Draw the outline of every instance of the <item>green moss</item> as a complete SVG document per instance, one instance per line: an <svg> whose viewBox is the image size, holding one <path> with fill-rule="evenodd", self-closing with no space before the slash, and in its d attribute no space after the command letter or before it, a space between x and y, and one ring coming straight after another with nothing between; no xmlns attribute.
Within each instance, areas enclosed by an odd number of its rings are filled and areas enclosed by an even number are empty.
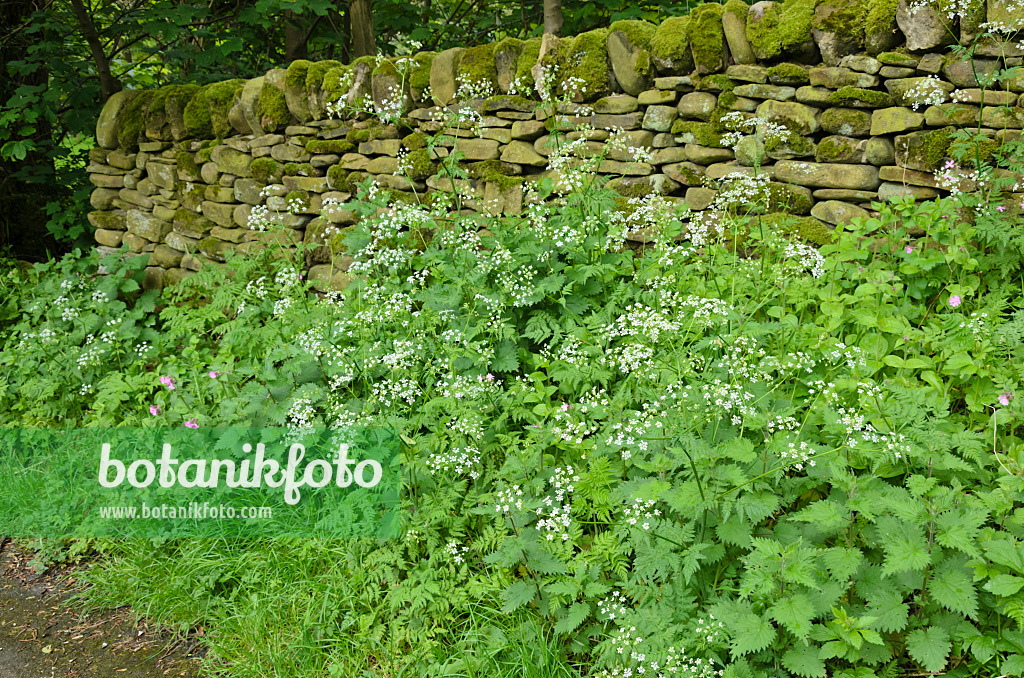
<svg viewBox="0 0 1024 678"><path fill-rule="evenodd" d="M878 54L876 58L884 64L902 67L906 67L915 68L918 64L920 60L916 57L900 52L891 51Z"/></svg>
<svg viewBox="0 0 1024 678"><path fill-rule="evenodd" d="M722 109L725 111L732 111L732 108L739 98L731 91L725 91L718 96L717 107Z"/></svg>
<svg viewBox="0 0 1024 678"><path fill-rule="evenodd" d="M471 163L465 168L470 178L482 181L486 183L495 183L503 190L524 184L525 179L520 176L514 176L508 164L496 159Z"/></svg>
<svg viewBox="0 0 1024 678"><path fill-rule="evenodd" d="M343 67L340 62L333 60L325 60L310 64L307 69L304 85L306 91L310 92L321 89L327 72L333 69Z"/></svg>
<svg viewBox="0 0 1024 678"><path fill-rule="evenodd" d="M213 147L208 145L208 147L204 147L199 150L196 155L196 163L204 164L211 161Z"/></svg>
<svg viewBox="0 0 1024 678"><path fill-rule="evenodd" d="M650 49L652 40L657 32L657 26L646 21L634 20L622 20L612 23L608 30L611 32L619 32L624 33L631 44L642 49Z"/></svg>
<svg viewBox="0 0 1024 678"><path fill-rule="evenodd" d="M829 7L834 11L824 15L816 16L812 19L812 27L820 30L838 35L855 41L862 42L864 37L865 16L868 9L867 0L844 0L840 3L830 3Z"/></svg>
<svg viewBox="0 0 1024 678"><path fill-rule="evenodd" d="M176 157L176 161L178 169L194 177L200 177L200 169L195 160L193 154L186 152L179 152Z"/></svg>
<svg viewBox="0 0 1024 678"><path fill-rule="evenodd" d="M671 133L678 136L685 135L692 135L696 143L703 146L722 148L726 146L723 143L720 131L716 131L715 126L711 123L682 120L676 120L671 129Z"/></svg>
<svg viewBox="0 0 1024 678"><path fill-rule="evenodd" d="M405 148L411 151L419 150L426 147L427 143L427 138L422 134L414 131L402 139L403 145Z"/></svg>
<svg viewBox="0 0 1024 678"><path fill-rule="evenodd" d="M888 93L849 86L845 86L829 95L828 103L835 106L848 106L865 105L875 107L890 107L894 104L892 98Z"/></svg>
<svg viewBox="0 0 1024 678"><path fill-rule="evenodd" d="M275 132L291 123L293 119L287 105L286 99L283 92L268 82L264 82L260 92L257 108L257 115L260 121L260 125L268 132Z"/></svg>
<svg viewBox="0 0 1024 678"><path fill-rule="evenodd" d="M809 72L807 68L793 63L783 63L769 67L767 73L770 80L773 84L805 84L809 82Z"/></svg>
<svg viewBox="0 0 1024 678"><path fill-rule="evenodd" d="M182 111L186 108L188 103L198 92L201 88L197 85L171 85L160 88L156 90L152 101L149 107L148 115L167 112L167 102L172 101L177 106L177 110Z"/></svg>
<svg viewBox="0 0 1024 678"><path fill-rule="evenodd" d="M690 72L693 68L693 60L687 30L690 20L689 15L667 18L660 24L650 42L651 51L656 60L667 60L673 63L681 65L680 72ZM741 4L741 0L732 0Z"/></svg>
<svg viewBox="0 0 1024 678"><path fill-rule="evenodd" d="M541 42L541 38L532 38L524 43L523 50L516 62L516 80L524 86L520 90L520 94L523 94L534 91L533 84L534 80L532 75L531 70L536 64L538 60L540 52Z"/></svg>
<svg viewBox="0 0 1024 678"><path fill-rule="evenodd" d="M955 130L952 126L930 131L922 135L914 135L916 143L910 151L924 166L923 171L933 171L939 167L948 155L952 140L952 135Z"/></svg>
<svg viewBox="0 0 1024 678"><path fill-rule="evenodd" d="M327 70L324 75L321 87L323 93L324 101L330 102L334 102L340 99L346 95L348 91L348 87L346 82L351 73L351 67L347 66L339 66Z"/></svg>
<svg viewBox="0 0 1024 678"><path fill-rule="evenodd" d="M346 139L324 140L311 139L307 141L304 146L307 151L314 154L342 154L350 152L356 148L354 144Z"/></svg>
<svg viewBox="0 0 1024 678"><path fill-rule="evenodd" d="M349 173L339 165L334 165L329 167L327 172L328 186L334 190L342 190Z"/></svg>
<svg viewBox="0 0 1024 678"><path fill-rule="evenodd" d="M762 18L756 22L748 21L746 26L747 38L760 58L773 58L793 47L806 42L812 38L811 25L817 0L788 0L784 2L777 2L766 10Z"/></svg>
<svg viewBox="0 0 1024 678"><path fill-rule="evenodd" d="M803 217L785 213L770 213L758 217L763 226L789 234L794 235L804 242L820 245L828 244L834 241L835 233L823 223L812 217Z"/></svg>
<svg viewBox="0 0 1024 678"><path fill-rule="evenodd" d="M255 158L250 165L250 171L254 179L263 183L273 183L281 179L282 174L280 164L275 160L269 157Z"/></svg>
<svg viewBox="0 0 1024 678"><path fill-rule="evenodd" d="M425 90L429 87L430 81L430 73L432 62L437 52L430 51L428 52L420 52L414 55L413 59L414 65L408 76L409 80L409 86L414 89L421 91Z"/></svg>
<svg viewBox="0 0 1024 678"><path fill-rule="evenodd" d="M282 171L284 176L304 176L309 177L316 176L316 172L310 163L295 163L291 162L284 165Z"/></svg>
<svg viewBox="0 0 1024 678"><path fill-rule="evenodd" d="M491 43L468 48L463 53L457 69L457 79L460 84L466 84L490 86L493 90L497 90L497 74L494 53L495 44Z"/></svg>
<svg viewBox="0 0 1024 678"><path fill-rule="evenodd" d="M121 148L127 150L136 146L144 134L147 112L151 103L155 96L155 90L147 90L138 93L124 109L120 116L118 123L118 143Z"/></svg>
<svg viewBox="0 0 1024 678"><path fill-rule="evenodd" d="M890 33L895 25L895 18L899 0L867 0L867 9L865 17L865 32L871 34L875 34Z"/></svg>
<svg viewBox="0 0 1024 678"><path fill-rule="evenodd" d="M180 208L174 212L173 219L176 229L181 231L183 235L190 237L201 237L211 229L214 225L210 220L188 209Z"/></svg>
<svg viewBox="0 0 1024 678"><path fill-rule="evenodd" d="M422 148L420 149L411 151L406 157L407 175L410 180L417 181L421 181L436 173L436 165L431 159L428 150Z"/></svg>
<svg viewBox="0 0 1024 678"><path fill-rule="evenodd" d="M378 76L389 76L398 79L402 78L396 65L392 62L387 60L383 60L376 66L372 72L371 77Z"/></svg>
<svg viewBox="0 0 1024 678"><path fill-rule="evenodd" d="M749 9L748 4L742 0L729 0L724 5L724 11L733 15L739 18L745 22Z"/></svg>
<svg viewBox="0 0 1024 678"><path fill-rule="evenodd" d="M608 29L597 29L579 35L571 41L571 50L564 65L563 80L573 78L584 83L578 92L584 100L592 100L611 93L607 48ZM562 89L565 90L563 81Z"/></svg>
<svg viewBox="0 0 1024 678"><path fill-rule="evenodd" d="M622 182L612 183L609 187L621 196L615 198L616 207L619 212L623 212L629 214L636 211L636 207L628 202L631 199L645 197L655 192L653 187L646 180L625 185ZM612 182L618 181L613 179Z"/></svg>
<svg viewBox="0 0 1024 678"><path fill-rule="evenodd" d="M240 79L235 79L209 85L203 88L189 104L192 105L204 100L208 110L208 116L214 137L221 138L231 135L234 131L228 119L228 114L236 99L245 81ZM186 128L188 128L188 122L186 117Z"/></svg>
<svg viewBox="0 0 1024 678"><path fill-rule="evenodd" d="M310 195L305 191L295 190L288 192L285 196L285 201L289 208L294 204L296 204L300 207L298 211L308 211L310 208Z"/></svg>
<svg viewBox="0 0 1024 678"><path fill-rule="evenodd" d="M285 78L285 83L287 87L302 89L306 88L306 84L309 68L314 64L307 60L301 59L293 62L287 67Z"/></svg>
<svg viewBox="0 0 1024 678"><path fill-rule="evenodd" d="M855 152L855 145L847 138L836 136L830 136L824 138L819 142L815 151L815 160L818 162L845 162L851 160Z"/></svg>
<svg viewBox="0 0 1024 678"><path fill-rule="evenodd" d="M734 89L736 85L726 74L715 74L707 75L698 79L694 86L696 90L702 91L725 92L730 92Z"/></svg>
<svg viewBox="0 0 1024 678"><path fill-rule="evenodd" d="M347 140L352 143L358 143L372 140L372 133L370 129L351 129L346 136Z"/></svg>
<svg viewBox="0 0 1024 678"><path fill-rule="evenodd" d="M350 66L354 67L358 65L365 64L369 66L371 71L376 68L380 58L378 56L368 55L369 56L358 57L351 62Z"/></svg>
<svg viewBox="0 0 1024 678"><path fill-rule="evenodd" d="M687 26L687 32L693 55L696 70L698 74L719 71L724 64L724 37L722 22L723 6L712 3L708 3L698 6L690 15L691 19Z"/></svg>

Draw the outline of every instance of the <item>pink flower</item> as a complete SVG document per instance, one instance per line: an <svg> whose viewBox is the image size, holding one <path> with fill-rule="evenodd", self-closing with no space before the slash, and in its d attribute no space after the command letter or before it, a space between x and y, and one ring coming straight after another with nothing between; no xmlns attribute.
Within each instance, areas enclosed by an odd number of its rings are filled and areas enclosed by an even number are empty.
<svg viewBox="0 0 1024 678"><path fill-rule="evenodd" d="M186 421L184 425L189 428L193 429L198 428L198 424L196 419L194 418L186 420Z"/></svg>
<svg viewBox="0 0 1024 678"><path fill-rule="evenodd" d="M909 245L906 245L905 248L905 252L908 254L912 253L913 249L913 247Z"/></svg>
<svg viewBox="0 0 1024 678"><path fill-rule="evenodd" d="M960 306L962 302L962 298L958 295L951 295L948 302L951 307L956 308Z"/></svg>
<svg viewBox="0 0 1024 678"><path fill-rule="evenodd" d="M221 373L216 371L211 370L209 373L209 377L212 379L215 379L219 377Z"/></svg>
<svg viewBox="0 0 1024 678"><path fill-rule="evenodd" d="M494 381L494 375L490 373L487 373L485 377L486 380L492 382Z"/></svg>
<svg viewBox="0 0 1024 678"><path fill-rule="evenodd" d="M162 413L162 409L158 406L154 405L151 405L149 409L151 415L156 416Z"/></svg>
<svg viewBox="0 0 1024 678"><path fill-rule="evenodd" d="M1024 210L1024 200L1022 200L1020 204L1021 211L1022 210Z"/></svg>
<svg viewBox="0 0 1024 678"><path fill-rule="evenodd" d="M1006 211L1006 207L1001 205L996 207L996 210L1001 213Z"/></svg>
<svg viewBox="0 0 1024 678"><path fill-rule="evenodd" d="M998 396L999 403L1003 406L1008 406L1012 397L1010 393L1003 393Z"/></svg>
<svg viewBox="0 0 1024 678"><path fill-rule="evenodd" d="M160 383L166 386L170 390L175 390L175 382L173 378L165 376L160 376Z"/></svg>

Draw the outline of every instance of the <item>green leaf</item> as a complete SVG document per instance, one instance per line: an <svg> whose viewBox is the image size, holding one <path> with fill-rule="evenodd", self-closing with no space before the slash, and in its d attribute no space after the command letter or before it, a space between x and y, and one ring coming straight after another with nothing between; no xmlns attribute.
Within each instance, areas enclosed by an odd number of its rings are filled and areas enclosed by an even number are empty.
<svg viewBox="0 0 1024 678"><path fill-rule="evenodd" d="M815 611L813 606L806 596L798 593L793 595L780 598L769 610L769 616L779 624L783 626L799 639L804 640L810 632Z"/></svg>
<svg viewBox="0 0 1024 678"><path fill-rule="evenodd" d="M768 621L753 613L745 613L736 617L734 623L729 626L732 634L731 645L731 650L733 657L740 656L765 649L775 640L777 634L774 626Z"/></svg>
<svg viewBox="0 0 1024 678"><path fill-rule="evenodd" d="M555 633L570 633L580 626L590 614L590 607L587 603L577 602L572 605L565 616L560 619L554 626Z"/></svg>
<svg viewBox="0 0 1024 678"><path fill-rule="evenodd" d="M501 592L502 606L502 611L506 613L510 613L523 606L531 602L535 597L537 590L536 585L532 582L528 582L523 580L519 580L511 584Z"/></svg>
<svg viewBox="0 0 1024 678"><path fill-rule="evenodd" d="M868 613L876 620L869 626L886 632L892 632L899 631L905 628L908 621L909 607L904 601L903 595L897 590L884 589L873 593L868 598Z"/></svg>
<svg viewBox="0 0 1024 678"><path fill-rule="evenodd" d="M930 562L930 557L924 532L921 526L886 516L878 521L877 527L885 555L883 571L886 575L907 571L923 570Z"/></svg>
<svg viewBox="0 0 1024 678"><path fill-rule="evenodd" d="M984 585L985 589L993 593L1004 597L1013 595L1024 586L1024 578L1013 575L1003 574L994 576Z"/></svg>
<svg viewBox="0 0 1024 678"><path fill-rule="evenodd" d="M833 547L823 552L822 557L824 563L834 578L841 581L846 580L854 575L858 570L863 559L863 555L860 550L852 548Z"/></svg>
<svg viewBox="0 0 1024 678"><path fill-rule="evenodd" d="M1019 676L1024 675L1024 655L1018 654L1011 654L1001 665L999 671L1000 674L1010 676Z"/></svg>
<svg viewBox="0 0 1024 678"><path fill-rule="evenodd" d="M824 662L818 656L817 649L811 646L789 649L782 657L783 666L792 673L805 678L824 678L827 674Z"/></svg>
<svg viewBox="0 0 1024 678"><path fill-rule="evenodd" d="M956 569L950 568L936 574L929 583L928 589L933 598L946 609L959 613L976 620L978 605L975 586L966 571L956 565Z"/></svg>
<svg viewBox="0 0 1024 678"><path fill-rule="evenodd" d="M946 660L951 648L951 644L948 632L941 628L933 626L926 629L918 629L907 635L907 648L910 654L925 670L935 672L941 671L946 666Z"/></svg>

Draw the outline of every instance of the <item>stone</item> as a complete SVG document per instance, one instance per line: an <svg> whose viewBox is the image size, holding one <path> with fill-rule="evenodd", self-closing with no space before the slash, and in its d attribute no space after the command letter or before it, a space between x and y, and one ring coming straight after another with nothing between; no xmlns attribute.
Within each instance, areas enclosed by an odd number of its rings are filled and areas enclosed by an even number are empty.
<svg viewBox="0 0 1024 678"><path fill-rule="evenodd" d="M893 66L884 66L880 69L879 74L882 78L889 79L893 79L904 78L912 76L916 73L916 69Z"/></svg>
<svg viewBox="0 0 1024 678"><path fill-rule="evenodd" d="M146 210L152 210L154 206L154 201L136 190L125 188L118 191L118 197L123 201L142 208Z"/></svg>
<svg viewBox="0 0 1024 678"><path fill-rule="evenodd" d="M937 53L931 53L925 55L919 59L916 67L918 71L928 74L937 74L942 68L944 60L943 54Z"/></svg>
<svg viewBox="0 0 1024 678"><path fill-rule="evenodd" d="M655 78L655 87L662 90L687 91L691 89L693 84L691 76L664 76Z"/></svg>
<svg viewBox="0 0 1024 678"><path fill-rule="evenodd" d="M991 23L996 23L1009 28L1017 30L1024 28L1024 8L1020 7L1019 3L1011 2L1011 0L987 0L986 6L987 14L987 21Z"/></svg>
<svg viewBox="0 0 1024 678"><path fill-rule="evenodd" d="M122 90L111 95L105 103L97 119L96 126L96 139L99 146L106 149L114 149L118 147L118 134L122 116L126 108L141 92L137 90Z"/></svg>
<svg viewBox="0 0 1024 678"><path fill-rule="evenodd" d="M497 80L499 88L502 93L508 93L512 86L516 78L517 66L517 62L523 51L523 45L510 41L506 41L503 48L494 52L495 64Z"/></svg>
<svg viewBox="0 0 1024 678"><path fill-rule="evenodd" d="M434 100L441 104L447 104L453 101L457 88L457 75L458 67L465 49L461 47L455 47L438 53L431 62L430 77L430 91Z"/></svg>
<svg viewBox="0 0 1024 678"><path fill-rule="evenodd" d="M319 155L313 155L310 161L310 163L314 168L323 170L338 163L340 156L335 154L321 154Z"/></svg>
<svg viewBox="0 0 1024 678"><path fill-rule="evenodd" d="M505 162L536 167L547 167L547 159L536 152L533 145L529 144L524 141L517 140L513 140L504 148L501 154L500 159Z"/></svg>
<svg viewBox="0 0 1024 678"><path fill-rule="evenodd" d="M741 166L735 162L728 162L726 163L717 163L704 168L706 177L711 180L718 180L730 174L740 173L749 176L753 176L757 174L763 175L771 180L775 178L774 165L768 165L758 168Z"/></svg>
<svg viewBox="0 0 1024 678"><path fill-rule="evenodd" d="M383 64L379 68L372 72L370 78L370 87L372 100L375 112L380 116L390 116L396 113L401 114L411 109L413 104L407 78L402 77L395 68L385 68Z"/></svg>
<svg viewBox="0 0 1024 678"><path fill-rule="evenodd" d="M758 106L756 113L757 117L773 122L783 124L792 131L802 135L814 134L820 127L818 117L820 113L819 109L795 102L787 102L768 100Z"/></svg>
<svg viewBox="0 0 1024 678"><path fill-rule="evenodd" d="M239 228L233 228L229 229L218 226L215 226L211 231L211 236L227 242L238 243L243 241L247 232L245 229Z"/></svg>
<svg viewBox="0 0 1024 678"><path fill-rule="evenodd" d="M702 186L705 168L694 163L686 162L667 164L660 168L663 173L674 181L682 185L691 186Z"/></svg>
<svg viewBox="0 0 1024 678"><path fill-rule="evenodd" d="M877 109L872 112L870 134L876 136L916 130L923 128L925 119L924 114L915 112L906 107L899 106L881 109Z"/></svg>
<svg viewBox="0 0 1024 678"><path fill-rule="evenodd" d="M653 151L651 155L651 163L657 165L661 165L681 162L686 160L685 147L675 146L664 148L659 148Z"/></svg>
<svg viewBox="0 0 1024 678"><path fill-rule="evenodd" d="M289 192L298 190L313 193L322 193L328 190L328 181L326 177L285 176L281 179L285 187Z"/></svg>
<svg viewBox="0 0 1024 678"><path fill-rule="evenodd" d="M241 110L244 118L252 133L260 135L265 133L257 112L260 93L264 82L264 77L260 76L246 81L242 88L240 99Z"/></svg>
<svg viewBox="0 0 1024 678"><path fill-rule="evenodd" d="M236 206L232 214L234 224L242 228L248 229L250 216L252 213L253 206L248 204L242 204Z"/></svg>
<svg viewBox="0 0 1024 678"><path fill-rule="evenodd" d="M234 175L238 177L251 177L250 167L253 158L249 155L230 148L224 145L217 145L211 153L211 159L216 165L220 172Z"/></svg>
<svg viewBox="0 0 1024 678"><path fill-rule="evenodd" d="M914 132L895 137L895 157L897 165L911 169L928 172L937 169L947 155L950 142L949 136L954 128L944 128L935 130Z"/></svg>
<svg viewBox="0 0 1024 678"><path fill-rule="evenodd" d="M543 123L535 120L513 121L511 135L513 139L533 140L545 134L546 129Z"/></svg>
<svg viewBox="0 0 1024 678"><path fill-rule="evenodd" d="M104 210L91 211L87 214L87 218L91 225L96 229L115 230L126 230L127 226L126 219L126 214L122 209L108 211Z"/></svg>
<svg viewBox="0 0 1024 678"><path fill-rule="evenodd" d="M950 103L927 107L924 112L926 125L936 127L951 125L966 126L976 124L980 121L980 110L979 106L956 103Z"/></svg>
<svg viewBox="0 0 1024 678"><path fill-rule="evenodd" d="M174 268L179 266L184 252L174 249L163 243L157 245L152 254L150 261L164 268Z"/></svg>
<svg viewBox="0 0 1024 678"><path fill-rule="evenodd" d="M859 189L860 190L874 190L879 186L878 169L872 166L832 163L816 163L792 160L780 160L774 166L775 178L780 181L810 187Z"/></svg>
<svg viewBox="0 0 1024 678"><path fill-rule="evenodd" d="M808 69L810 86L820 86L832 89L838 89L845 87L870 88L878 85L879 81L878 76L854 71L847 68L822 66Z"/></svg>
<svg viewBox="0 0 1024 678"><path fill-rule="evenodd" d="M173 249L183 252L190 251L194 251L198 245L198 239L189 237L181 234L174 230L165 237L164 244Z"/></svg>
<svg viewBox="0 0 1024 678"><path fill-rule="evenodd" d="M865 148L868 140L838 135L832 135L821 139L816 148L815 156L816 162L847 163L865 163Z"/></svg>
<svg viewBox="0 0 1024 678"><path fill-rule="evenodd" d="M858 54L845 56L840 62L840 66L846 68L856 71L869 74L878 74L883 64L879 60L867 55Z"/></svg>
<svg viewBox="0 0 1024 678"><path fill-rule="evenodd" d="M143 290L158 290L163 288L165 271L162 267L150 266L144 269L144 278L142 284Z"/></svg>
<svg viewBox="0 0 1024 678"><path fill-rule="evenodd" d="M672 106L653 105L648 107L645 113L642 125L642 129L662 132L666 132L670 130L673 123L678 116L678 110Z"/></svg>
<svg viewBox="0 0 1024 678"><path fill-rule="evenodd" d="M639 106L638 98L628 95L621 94L608 96L597 100L593 106L594 113L609 114L622 114L631 113L637 110Z"/></svg>
<svg viewBox="0 0 1024 678"><path fill-rule="evenodd" d="M177 184L177 178L176 165L151 160L146 163L146 172L150 181L158 187L173 190Z"/></svg>
<svg viewBox="0 0 1024 678"><path fill-rule="evenodd" d="M203 216L218 225L229 228L234 224L233 216L233 212L235 205L206 201L201 203Z"/></svg>
<svg viewBox="0 0 1024 678"><path fill-rule="evenodd" d="M125 231L115 230L97 229L94 233L94 237L97 243L103 246L119 248L122 242Z"/></svg>
<svg viewBox="0 0 1024 678"><path fill-rule="evenodd" d="M343 291L355 278L355 277L330 264L319 264L310 267L308 271L308 280L319 292L338 291Z"/></svg>
<svg viewBox="0 0 1024 678"><path fill-rule="evenodd" d="M1018 99L1018 95L1012 92L997 90L983 90L979 88L966 88L957 92L952 96L955 102L962 103L981 104L983 99L986 106L1013 106L1017 104Z"/></svg>
<svg viewBox="0 0 1024 678"><path fill-rule="evenodd" d="M999 61L992 59L984 59L976 57L972 60L964 60L950 59L945 62L942 71L945 78L958 88L979 88L979 81L975 71L980 75L983 81L987 82L987 86L992 87L994 83L994 76L1000 68Z"/></svg>
<svg viewBox="0 0 1024 678"><path fill-rule="evenodd" d="M867 141L865 149L865 158L868 163L877 166L889 165L895 162L895 148L892 142L886 138L872 138Z"/></svg>
<svg viewBox="0 0 1024 678"><path fill-rule="evenodd" d="M981 114L981 124L987 127L1013 129L1020 129L1024 128L1024 109L1018 107L1010 109L1003 108L985 107Z"/></svg>
<svg viewBox="0 0 1024 678"><path fill-rule="evenodd" d="M603 174L633 176L645 176L654 173L654 166L645 162L638 162L620 161L604 159L598 167L598 172Z"/></svg>
<svg viewBox="0 0 1024 678"><path fill-rule="evenodd" d="M827 200L816 203L811 209L810 215L826 223L835 225L840 224L847 224L858 218L866 218L870 216L868 211L856 205L846 202L835 200Z"/></svg>
<svg viewBox="0 0 1024 678"><path fill-rule="evenodd" d="M885 182L880 185L878 189L878 199L881 201L889 201L896 198L911 197L917 200L927 200L937 197L940 193L936 190L931 188L905 185L896 183Z"/></svg>
<svg viewBox="0 0 1024 678"><path fill-rule="evenodd" d="M311 154L302 147L291 144L280 144L271 147L271 157L279 162L286 163L290 162L301 163L309 162ZM225 169L218 162L218 167L221 167L222 171L230 171ZM236 172L230 172L234 174L239 174Z"/></svg>
<svg viewBox="0 0 1024 678"><path fill-rule="evenodd" d="M713 94L706 92L692 92L683 95L678 103L676 107L680 117L687 119L691 119L708 120L717 105L717 97Z"/></svg>
<svg viewBox="0 0 1024 678"><path fill-rule="evenodd" d="M704 187L692 187L687 189L685 196L685 201L691 210L700 211L706 209L712 205L717 194L717 190Z"/></svg>
<svg viewBox="0 0 1024 678"><path fill-rule="evenodd" d="M591 123L595 129L624 129L626 130L639 128L642 123L643 117L643 112L637 111L632 113L620 115L602 114L594 114L591 118Z"/></svg>
<svg viewBox="0 0 1024 678"><path fill-rule="evenodd" d="M793 99L796 94L796 89L789 86L784 86L764 84L749 84L736 87L732 93L739 97L749 97L757 99L770 99L780 101L787 101Z"/></svg>
<svg viewBox="0 0 1024 678"><path fill-rule="evenodd" d="M200 168L200 176L203 182L210 184L214 184L218 183L220 177L220 173L215 162L211 161L203 164Z"/></svg>
<svg viewBox="0 0 1024 678"><path fill-rule="evenodd" d="M760 102L758 100L744 97L737 97L726 107L731 111L749 112L752 113L756 111L757 106Z"/></svg>
<svg viewBox="0 0 1024 678"><path fill-rule="evenodd" d="M765 146L762 140L755 135L749 135L742 138L735 146L735 155L738 163L745 166L758 166L763 162L766 152Z"/></svg>
<svg viewBox="0 0 1024 678"><path fill-rule="evenodd" d="M731 149L723 148L715 148L703 146L696 144L686 144L684 148L687 160L694 163L705 166L734 159L734 153Z"/></svg>
<svg viewBox="0 0 1024 678"><path fill-rule="evenodd" d="M639 105L651 105L674 104L679 94L672 90L666 90L653 89L642 92L637 98Z"/></svg>
<svg viewBox="0 0 1024 678"><path fill-rule="evenodd" d="M635 96L650 88L653 83L654 71L650 53L646 47L633 43L628 34L623 31L613 31L608 34L606 42L609 62L616 81L625 93Z"/></svg>
<svg viewBox="0 0 1024 678"><path fill-rule="evenodd" d="M837 200L849 202L851 201L866 202L877 199L877 191L870 191L846 189L818 189L813 192L813 198L817 200Z"/></svg>
<svg viewBox="0 0 1024 678"><path fill-rule="evenodd" d="M177 208L163 205L154 205L153 210L153 214L156 218L167 221L173 221Z"/></svg>
<svg viewBox="0 0 1024 678"><path fill-rule="evenodd" d="M756 63L756 57L747 37L746 30L746 18L727 10L722 13L722 26L725 40L730 54L737 65L751 65Z"/></svg>
<svg viewBox="0 0 1024 678"><path fill-rule="evenodd" d="M385 156L378 156L369 160L364 167L365 171L371 174L394 174L400 170L400 166L397 159ZM480 158L472 157L467 153L466 160L483 159L493 159L491 158Z"/></svg>
<svg viewBox="0 0 1024 678"><path fill-rule="evenodd" d="M148 246L154 245L150 241L133 233L124 233L122 237L123 243L127 245L130 251L134 253L140 253L146 251ZM156 249L154 247L150 249Z"/></svg>
<svg viewBox="0 0 1024 678"><path fill-rule="evenodd" d="M136 162L137 154L133 153L127 153L119 149L111 150L107 156L106 163L110 166L124 170L130 170L135 168Z"/></svg>
<svg viewBox="0 0 1024 678"><path fill-rule="evenodd" d="M767 67L756 65L733 64L727 68L726 74L731 80L759 84L763 84L767 82L768 78L768 71Z"/></svg>
<svg viewBox="0 0 1024 678"><path fill-rule="evenodd" d="M829 98L834 92L826 88L814 87L808 85L797 88L796 93L796 98L798 102L811 105L827 107Z"/></svg>
<svg viewBox="0 0 1024 678"><path fill-rule="evenodd" d="M628 196L635 196L639 193L655 193L661 195L668 195L680 189L682 185L664 174L654 174L646 177L618 177L608 180L604 186Z"/></svg>
<svg viewBox="0 0 1024 678"><path fill-rule="evenodd" d="M884 181L895 183L937 188L938 184L934 173L930 172L922 172L896 166L884 166L879 168L879 177Z"/></svg>
<svg viewBox="0 0 1024 678"><path fill-rule="evenodd" d="M828 108L823 111L820 117L820 125L825 132L847 136L866 136L870 135L871 119L871 114L867 111L845 108Z"/></svg>
<svg viewBox="0 0 1024 678"><path fill-rule="evenodd" d="M915 11L910 11L908 0L899 0L896 15L897 24L907 40L906 46L909 51L918 51L932 49L947 44L951 38L947 29L945 19L939 10L928 4L921 3L915 6Z"/></svg>
<svg viewBox="0 0 1024 678"><path fill-rule="evenodd" d="M822 61L829 66L837 66L843 57L853 54L861 47L862 37L850 31L834 30L833 24L842 24L848 0L827 0L815 6L812 24L812 36L821 54Z"/></svg>
<svg viewBox="0 0 1024 678"><path fill-rule="evenodd" d="M491 160L499 158L499 145L497 141L486 139L462 139L458 144L458 149L465 154L465 159L471 161Z"/></svg>
<svg viewBox="0 0 1024 678"><path fill-rule="evenodd" d="M216 185L218 186L206 186L204 194L205 199L213 202L228 203L234 202L235 201L233 188Z"/></svg>
<svg viewBox="0 0 1024 678"><path fill-rule="evenodd" d="M119 191L106 188L96 188L90 195L90 205L96 210L109 210L114 199L119 197Z"/></svg>
<svg viewBox="0 0 1024 678"><path fill-rule="evenodd" d="M675 137L670 133L659 133L654 135L654 140L652 144L653 148L665 148L675 146Z"/></svg>
<svg viewBox="0 0 1024 678"><path fill-rule="evenodd" d="M151 242L160 242L171 230L172 223L158 219L150 213L140 210L133 209L126 212L126 222L128 231L145 239Z"/></svg>

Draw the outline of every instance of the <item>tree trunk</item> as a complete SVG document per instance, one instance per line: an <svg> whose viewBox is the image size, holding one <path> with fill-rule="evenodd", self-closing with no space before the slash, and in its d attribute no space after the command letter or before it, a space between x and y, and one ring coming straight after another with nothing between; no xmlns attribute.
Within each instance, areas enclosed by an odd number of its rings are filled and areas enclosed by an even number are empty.
<svg viewBox="0 0 1024 678"><path fill-rule="evenodd" d="M88 45L95 65L100 82L101 103L105 102L113 94L122 89L122 85L119 80L112 75L109 60L106 55L94 24L81 0L71 0L72 9L82 34Z"/></svg>
<svg viewBox="0 0 1024 678"><path fill-rule="evenodd" d="M352 58L375 55L377 50L375 40L371 0L351 0L349 6L350 27L352 39L351 44L351 54Z"/></svg>
<svg viewBox="0 0 1024 678"><path fill-rule="evenodd" d="M306 59L308 55L308 50L307 41L309 33L308 27L301 21L301 17L290 11L285 11L285 59L288 63L300 59Z"/></svg>
<svg viewBox="0 0 1024 678"><path fill-rule="evenodd" d="M544 20L544 33L548 33L560 36L563 26L562 5L561 0L543 0Z"/></svg>

